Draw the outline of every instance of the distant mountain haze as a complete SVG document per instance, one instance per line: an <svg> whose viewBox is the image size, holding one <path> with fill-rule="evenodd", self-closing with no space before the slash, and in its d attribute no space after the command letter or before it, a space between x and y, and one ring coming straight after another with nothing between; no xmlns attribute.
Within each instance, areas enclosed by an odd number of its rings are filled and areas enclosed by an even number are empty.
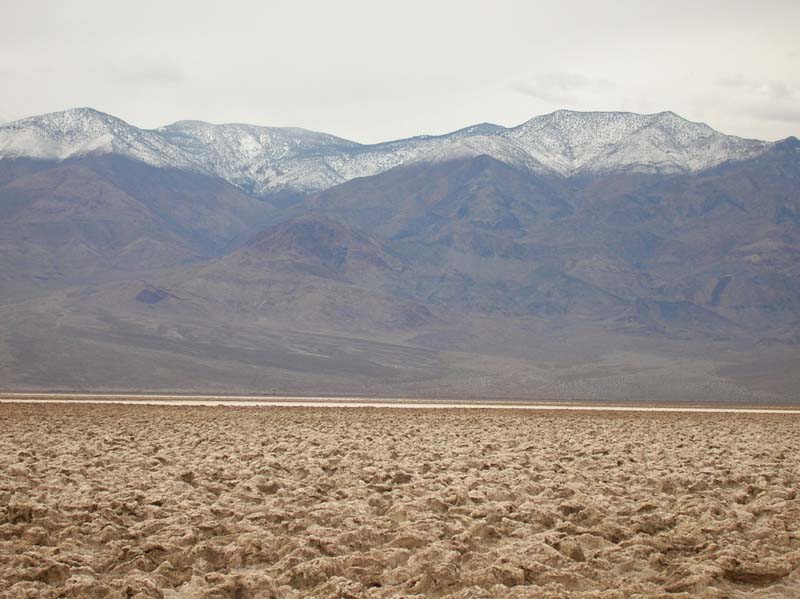
<svg viewBox="0 0 800 599"><path fill-rule="evenodd" d="M557 111L509 128L484 123L450 133L367 145L301 129L185 121L146 131L93 109L74 109L0 125L0 379L7 388L37 388L481 396L710 401L800 401L800 279L800 141L767 142L728 136L669 112L650 114Z"/></svg>

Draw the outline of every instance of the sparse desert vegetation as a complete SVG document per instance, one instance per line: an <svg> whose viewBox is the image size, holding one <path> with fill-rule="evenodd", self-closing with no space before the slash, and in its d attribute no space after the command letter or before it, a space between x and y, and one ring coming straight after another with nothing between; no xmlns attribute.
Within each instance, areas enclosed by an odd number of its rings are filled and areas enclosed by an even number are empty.
<svg viewBox="0 0 800 599"><path fill-rule="evenodd" d="M181 407L5 404L0 413L0 598L83 598L452 597L797 597L800 592L800 476L799 419L781 415L290 408L193 408Z"/></svg>

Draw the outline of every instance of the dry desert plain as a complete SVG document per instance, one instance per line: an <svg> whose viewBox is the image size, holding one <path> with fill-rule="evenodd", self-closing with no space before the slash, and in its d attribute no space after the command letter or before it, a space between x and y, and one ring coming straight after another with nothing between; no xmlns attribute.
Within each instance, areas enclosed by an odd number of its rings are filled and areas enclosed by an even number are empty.
<svg viewBox="0 0 800 599"><path fill-rule="evenodd" d="M800 597L800 418L796 415L294 407L216 407L1 404L0 415L0 598L208 598L561 597Z"/></svg>

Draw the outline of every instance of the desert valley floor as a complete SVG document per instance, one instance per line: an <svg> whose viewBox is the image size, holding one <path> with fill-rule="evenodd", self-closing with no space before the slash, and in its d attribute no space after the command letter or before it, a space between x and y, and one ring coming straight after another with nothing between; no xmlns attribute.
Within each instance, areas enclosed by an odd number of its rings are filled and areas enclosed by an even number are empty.
<svg viewBox="0 0 800 599"><path fill-rule="evenodd" d="M135 406L1 404L0 413L0 598L49 598L329 598L636 597L799 597L800 589L800 416L781 414L723 414L436 409Z"/></svg>

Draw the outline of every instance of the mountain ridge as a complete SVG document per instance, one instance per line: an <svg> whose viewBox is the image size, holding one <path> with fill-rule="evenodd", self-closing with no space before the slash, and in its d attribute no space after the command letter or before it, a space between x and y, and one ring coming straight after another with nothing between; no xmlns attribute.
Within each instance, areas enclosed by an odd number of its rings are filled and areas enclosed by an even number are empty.
<svg viewBox="0 0 800 599"><path fill-rule="evenodd" d="M221 178L258 197L284 191L312 192L326 189L353 178L374 175L404 164L441 161L463 156L486 154L504 162L536 172L550 172L565 177L589 173L620 171L670 173L699 171L727 161L741 161L758 155L778 143L746 139L719 133L707 125L686 120L672 112L655 113L558 111L534 117L512 128L483 122L440 135L423 135L371 144L363 144L325 133L294 127L269 127L239 123L215 124L186 119L154 129L141 129L111 115L89 108L78 108L26 118L0 126L0 159L18 157L58 160L99 153L119 154L156 166L193 170Z"/></svg>

